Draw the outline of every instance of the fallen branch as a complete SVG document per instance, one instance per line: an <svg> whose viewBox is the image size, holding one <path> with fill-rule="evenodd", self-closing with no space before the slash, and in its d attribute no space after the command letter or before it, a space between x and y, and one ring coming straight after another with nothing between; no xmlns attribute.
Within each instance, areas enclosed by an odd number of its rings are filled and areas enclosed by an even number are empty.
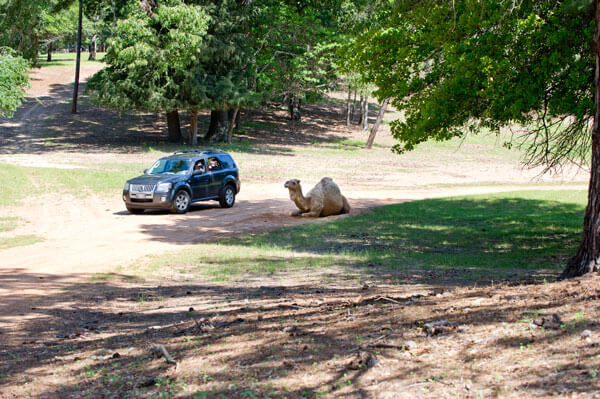
<svg viewBox="0 0 600 399"><path fill-rule="evenodd" d="M176 362L170 355L166 349L162 344L160 344L151 348L151 351L157 354L161 355L165 358L167 363L172 364L177 364L177 360Z"/></svg>

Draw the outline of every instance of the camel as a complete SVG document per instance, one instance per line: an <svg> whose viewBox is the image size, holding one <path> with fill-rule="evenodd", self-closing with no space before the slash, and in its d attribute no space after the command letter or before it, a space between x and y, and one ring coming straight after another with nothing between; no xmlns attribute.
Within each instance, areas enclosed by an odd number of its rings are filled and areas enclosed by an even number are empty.
<svg viewBox="0 0 600 399"><path fill-rule="evenodd" d="M288 180L283 186L289 190L290 198L296 205L300 209L291 213L292 216L320 217L349 213L351 208L346 198L342 195L338 186L330 177L324 177L313 189L308 192L306 196L303 195L300 180L296 179Z"/></svg>

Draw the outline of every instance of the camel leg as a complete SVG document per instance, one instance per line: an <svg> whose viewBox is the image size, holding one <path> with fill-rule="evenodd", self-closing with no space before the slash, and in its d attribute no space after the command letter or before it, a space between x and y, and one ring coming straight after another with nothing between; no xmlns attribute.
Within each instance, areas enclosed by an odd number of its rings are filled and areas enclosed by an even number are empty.
<svg viewBox="0 0 600 399"><path fill-rule="evenodd" d="M322 201L314 201L311 203L311 207L310 212L302 214L302 216L307 217L319 217L323 211L324 205Z"/></svg>
<svg viewBox="0 0 600 399"><path fill-rule="evenodd" d="M301 216L304 212L301 210L297 210L292 212L291 211L290 216Z"/></svg>

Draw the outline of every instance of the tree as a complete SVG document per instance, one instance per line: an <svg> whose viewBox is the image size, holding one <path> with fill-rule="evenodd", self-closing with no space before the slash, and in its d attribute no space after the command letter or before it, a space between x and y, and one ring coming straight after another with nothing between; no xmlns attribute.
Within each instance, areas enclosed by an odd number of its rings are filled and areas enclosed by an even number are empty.
<svg viewBox="0 0 600 399"><path fill-rule="evenodd" d="M7 48L0 48L0 117L11 117L16 109L23 103L25 95L25 90L29 85L29 63L21 57L16 56L14 50Z"/></svg>
<svg viewBox="0 0 600 399"><path fill-rule="evenodd" d="M203 52L208 16L200 6L187 5L178 0L172 0L149 11L140 8L133 16L118 23L105 58L108 67L100 71L91 78L86 89L92 101L101 106L122 110L137 109L135 110L173 112L177 110L186 110L190 112L192 128L196 127L197 110L206 108L206 92L197 89L196 83L201 77L198 70L201 58L206 56ZM190 142L195 143L197 131L193 128L190 133Z"/></svg>
<svg viewBox="0 0 600 399"><path fill-rule="evenodd" d="M521 127L514 142L526 149L526 162L531 165L544 165L549 169L568 161L582 162L592 152L592 169L582 242L577 255L570 260L563 275L568 277L599 270L600 252L600 189L599 176L600 141L596 128L590 132L595 113L594 60L598 52L597 38L594 34L594 20L597 24L598 0L524 0L519 2L495 0L425 0L419 1L399 0L382 3L375 17L377 23L356 35L352 62L378 89L378 98L392 98L391 103L405 114L405 120L392 122L392 133L399 143L393 148L399 153L413 149L416 145L429 139L444 140L487 129L497 132L504 127Z"/></svg>

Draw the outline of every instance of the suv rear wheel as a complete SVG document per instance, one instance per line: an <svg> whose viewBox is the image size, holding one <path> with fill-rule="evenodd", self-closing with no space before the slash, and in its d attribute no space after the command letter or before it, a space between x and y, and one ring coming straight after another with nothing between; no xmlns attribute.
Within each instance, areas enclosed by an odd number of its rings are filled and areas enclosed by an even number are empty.
<svg viewBox="0 0 600 399"><path fill-rule="evenodd" d="M235 202L235 197L236 193L235 190L232 185L228 184L222 188L219 198L219 202L222 208L229 208L233 206Z"/></svg>
<svg viewBox="0 0 600 399"><path fill-rule="evenodd" d="M189 194L184 190L179 190L175 195L173 201L172 207L172 211L176 213L183 214L189 210L191 202L191 198Z"/></svg>

